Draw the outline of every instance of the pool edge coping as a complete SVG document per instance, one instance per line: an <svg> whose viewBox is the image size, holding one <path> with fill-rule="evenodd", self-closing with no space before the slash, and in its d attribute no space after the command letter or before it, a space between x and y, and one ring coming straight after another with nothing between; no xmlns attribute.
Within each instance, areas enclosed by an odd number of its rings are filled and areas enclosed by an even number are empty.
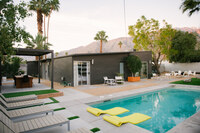
<svg viewBox="0 0 200 133"><path fill-rule="evenodd" d="M189 85L170 84L163 84L165 85L153 86L135 90L130 90L123 92L118 92L111 95L95 96L91 98L82 99L80 102L90 107L89 105L94 104L100 103L105 101L106 100L114 100L124 98L126 97L138 95L146 93L163 89L169 87L175 87L173 88L180 87L187 88L189 91L189 89L198 90L200 91L199 86ZM174 127L167 131L166 133L170 133L178 131L179 126L181 125L185 125L185 123L193 117L199 114L200 114L200 111L197 112L180 123L178 124ZM140 130L145 130L153 133L153 132L144 128L137 126L138 127L142 129ZM135 126L137 125L132 125L132 124L130 125ZM126 93L129 92L129 94Z"/></svg>

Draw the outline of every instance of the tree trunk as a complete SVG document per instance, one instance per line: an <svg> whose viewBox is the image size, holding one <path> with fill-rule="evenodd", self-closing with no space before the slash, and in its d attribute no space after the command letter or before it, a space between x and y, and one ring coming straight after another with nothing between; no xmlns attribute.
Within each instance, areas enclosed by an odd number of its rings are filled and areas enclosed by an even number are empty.
<svg viewBox="0 0 200 133"><path fill-rule="evenodd" d="M49 32L49 26L50 20L50 16L52 12L52 8L48 16L47 29L47 42L48 44Z"/></svg>
<svg viewBox="0 0 200 133"><path fill-rule="evenodd" d="M43 35L42 27L43 19L42 11L41 10L37 10L37 18L38 32L39 34Z"/></svg>
<svg viewBox="0 0 200 133"><path fill-rule="evenodd" d="M46 15L44 15L44 37L46 37ZM46 43L46 40L45 41Z"/></svg>
<svg viewBox="0 0 200 133"><path fill-rule="evenodd" d="M102 40L100 40L100 53L102 53Z"/></svg>
<svg viewBox="0 0 200 133"><path fill-rule="evenodd" d="M153 60L155 68L157 71L158 75L160 75L160 69L159 71L160 65L158 64L158 60L154 57L153 56Z"/></svg>

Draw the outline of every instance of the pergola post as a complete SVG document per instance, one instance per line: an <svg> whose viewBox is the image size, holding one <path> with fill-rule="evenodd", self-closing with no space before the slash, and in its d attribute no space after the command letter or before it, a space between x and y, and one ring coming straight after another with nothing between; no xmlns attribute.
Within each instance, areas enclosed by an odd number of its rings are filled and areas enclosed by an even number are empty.
<svg viewBox="0 0 200 133"><path fill-rule="evenodd" d="M38 66L38 83L40 83L40 57L39 55Z"/></svg>
<svg viewBox="0 0 200 133"><path fill-rule="evenodd" d="M54 51L52 51L51 56L51 89L54 89L54 83L53 85L54 77Z"/></svg>
<svg viewBox="0 0 200 133"><path fill-rule="evenodd" d="M2 84L2 80L1 67L1 57L0 60L0 92L1 94Z"/></svg>

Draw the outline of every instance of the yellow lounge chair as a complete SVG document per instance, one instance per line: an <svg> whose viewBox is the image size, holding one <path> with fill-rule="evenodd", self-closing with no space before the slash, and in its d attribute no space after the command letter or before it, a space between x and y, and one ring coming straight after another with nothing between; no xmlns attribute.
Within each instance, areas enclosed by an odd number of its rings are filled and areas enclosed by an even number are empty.
<svg viewBox="0 0 200 133"><path fill-rule="evenodd" d="M116 107L111 109L105 110L100 110L102 109L88 107L87 110L89 112L96 116L98 116L103 113L105 113L111 115L117 115L121 114L125 112L126 112L130 111L126 109L121 107Z"/></svg>
<svg viewBox="0 0 200 133"><path fill-rule="evenodd" d="M122 126L120 125L124 123L128 123L128 122L133 124L137 124L147 120L151 118L152 117L143 114L137 113L133 113L135 114L132 114L128 116L123 117L121 118L117 116L104 116L103 119L109 122L114 125L120 127L118 126Z"/></svg>

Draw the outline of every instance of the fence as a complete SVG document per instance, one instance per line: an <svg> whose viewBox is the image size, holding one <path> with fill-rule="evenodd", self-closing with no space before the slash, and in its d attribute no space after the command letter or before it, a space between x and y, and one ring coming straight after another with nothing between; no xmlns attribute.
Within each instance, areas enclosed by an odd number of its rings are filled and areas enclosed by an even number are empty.
<svg viewBox="0 0 200 133"><path fill-rule="evenodd" d="M181 70L182 71L186 71L190 70L193 71L200 72L200 62L194 63L173 63L163 62L160 68L160 71L163 72L168 72Z"/></svg>

